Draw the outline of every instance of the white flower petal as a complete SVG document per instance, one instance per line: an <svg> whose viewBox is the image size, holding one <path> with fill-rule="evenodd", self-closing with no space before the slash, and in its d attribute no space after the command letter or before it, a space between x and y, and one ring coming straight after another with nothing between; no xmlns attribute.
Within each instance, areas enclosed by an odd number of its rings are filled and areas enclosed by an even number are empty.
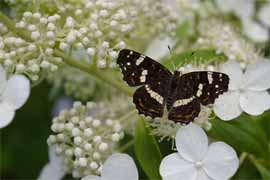
<svg viewBox="0 0 270 180"><path fill-rule="evenodd" d="M0 65L0 95L2 93L6 85L6 73L3 67Z"/></svg>
<svg viewBox="0 0 270 180"><path fill-rule="evenodd" d="M102 180L102 178L98 176L88 175L90 176L87 176L81 179L82 180Z"/></svg>
<svg viewBox="0 0 270 180"><path fill-rule="evenodd" d="M238 17L243 19L244 18L248 18L253 15L254 9L254 0L216 0L216 3L218 7L222 12L226 13L231 12L235 13Z"/></svg>
<svg viewBox="0 0 270 180"><path fill-rule="evenodd" d="M257 22L249 20L242 21L243 23L243 32L251 39L257 42L264 42L268 40L268 33L267 29L266 29L258 24Z"/></svg>
<svg viewBox="0 0 270 180"><path fill-rule="evenodd" d="M202 128L197 125L193 123L190 123L190 124L179 129L176 135L175 141L177 150L183 158L192 162L195 162L201 160L207 151L208 145L208 140L206 135Z"/></svg>
<svg viewBox="0 0 270 180"><path fill-rule="evenodd" d="M66 175L62 172L58 170L60 169L57 169L49 163L45 165L43 169L42 169L40 174L38 178L38 180L60 180Z"/></svg>
<svg viewBox="0 0 270 180"><path fill-rule="evenodd" d="M226 1L222 0L215 0L216 4L221 11L225 13L227 13L231 11L232 11L232 10L235 5L235 0L224 0Z"/></svg>
<svg viewBox="0 0 270 180"><path fill-rule="evenodd" d="M20 75L14 75L7 81L7 85L3 93L3 101L4 101L15 108L13 109L17 109L19 108L25 103L29 96L30 92L30 83L28 79L24 76Z"/></svg>
<svg viewBox="0 0 270 180"><path fill-rule="evenodd" d="M258 91L260 91L265 90L270 88L270 61L264 60L261 61L255 64L249 64L244 75L244 79L245 87L246 87L251 90Z"/></svg>
<svg viewBox="0 0 270 180"><path fill-rule="evenodd" d="M233 176L237 169L239 165L239 161L236 153L234 149L230 146L222 142L216 142L211 144L203 162L203 167L208 176L209 176L214 179L228 179L232 176Z"/></svg>
<svg viewBox="0 0 270 180"><path fill-rule="evenodd" d="M196 175L196 169L193 163L189 162L184 159L177 153L173 153L163 158L163 159L160 165L160 166L159 170L163 180L178 180L183 179L190 180L195 179Z"/></svg>
<svg viewBox="0 0 270 180"><path fill-rule="evenodd" d="M245 93L241 94L240 99L240 105L243 110L247 113L251 115L259 115L263 113L265 111L270 108L270 95L265 91L258 92L252 91L246 91Z"/></svg>
<svg viewBox="0 0 270 180"><path fill-rule="evenodd" d="M168 47L169 45L172 48L174 46L175 42L169 37L161 37L154 39L147 48L145 54L150 57L156 60L160 60L161 59L165 56L170 53Z"/></svg>
<svg viewBox="0 0 270 180"><path fill-rule="evenodd" d="M233 10L236 15L241 19L244 19L251 18L252 14L253 15L255 8L255 4L254 0L234 0L235 5L233 6Z"/></svg>
<svg viewBox="0 0 270 180"><path fill-rule="evenodd" d="M9 123L10 124L13 119L15 114L15 110L12 109L9 105L4 103L0 103L0 128L6 127Z"/></svg>
<svg viewBox="0 0 270 180"><path fill-rule="evenodd" d="M243 74L241 69L239 63L233 60L230 60L223 64L222 63L220 70L229 76L230 79L229 84L229 88L230 90L234 90L239 89L242 83L243 78Z"/></svg>
<svg viewBox="0 0 270 180"><path fill-rule="evenodd" d="M102 179L111 180L138 180L139 178L136 166L133 160L129 155L125 154L116 153L116 154L111 155L105 162L103 166L101 171L101 175Z"/></svg>
<svg viewBox="0 0 270 180"><path fill-rule="evenodd" d="M270 4L268 4L264 6L259 10L258 16L259 20L265 24L265 25L270 26Z"/></svg>
<svg viewBox="0 0 270 180"><path fill-rule="evenodd" d="M237 117L241 114L242 110L240 107L239 100L240 96L238 92L239 91L229 91L219 96L216 100L214 104L214 111L217 116L221 119L227 121L227 120L231 120Z"/></svg>
<svg viewBox="0 0 270 180"><path fill-rule="evenodd" d="M63 163L62 159L61 158L61 157L56 154L56 150L55 148L57 147L53 146L49 146L49 158L50 164L56 168L61 169L62 169Z"/></svg>
<svg viewBox="0 0 270 180"><path fill-rule="evenodd" d="M203 169L201 171L200 169L197 173L197 175L196 180L214 180L212 178L207 175Z"/></svg>

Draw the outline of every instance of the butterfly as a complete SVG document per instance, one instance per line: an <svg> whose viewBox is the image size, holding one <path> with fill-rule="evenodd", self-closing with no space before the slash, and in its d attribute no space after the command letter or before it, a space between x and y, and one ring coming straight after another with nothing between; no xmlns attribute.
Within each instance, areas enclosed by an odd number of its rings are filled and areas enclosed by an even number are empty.
<svg viewBox="0 0 270 180"><path fill-rule="evenodd" d="M213 104L217 97L228 90L229 76L223 73L208 71L196 71L183 74L179 71L175 71L172 73L165 67L156 61L146 56L132 50L124 49L120 51L117 62L122 72L124 81L126 81L129 86L133 87L140 86L135 92L133 96L133 101L139 113L152 118L162 117L164 113L164 107L166 106L168 113L168 119L181 124L187 124L192 121L198 116L202 105Z"/></svg>

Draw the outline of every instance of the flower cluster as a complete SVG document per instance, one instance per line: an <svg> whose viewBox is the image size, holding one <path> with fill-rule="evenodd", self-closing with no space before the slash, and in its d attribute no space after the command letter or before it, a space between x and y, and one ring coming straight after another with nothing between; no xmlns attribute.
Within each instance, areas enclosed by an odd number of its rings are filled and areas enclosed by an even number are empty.
<svg viewBox="0 0 270 180"><path fill-rule="evenodd" d="M38 13L25 12L21 20L15 24L18 29L19 27L19 31L27 30L30 34L31 40L27 41L15 35L8 31L3 33L0 39L0 63L3 64L6 70L11 72L27 74L32 81L36 81L40 79L46 71L54 72L58 70L58 65L62 63L62 59L53 55L53 47L55 46L56 40L57 29L55 24L59 23L60 16L56 14L52 16L45 17Z"/></svg>
<svg viewBox="0 0 270 180"><path fill-rule="evenodd" d="M247 64L254 63L260 60L260 56L258 52L256 50L254 46L243 39L237 34L229 24L223 24L216 20L212 19L213 20L202 21L199 26L200 37L198 38L197 43L198 47L207 48L215 48L218 54L219 53L224 53L228 58L232 60L236 60L242 63L242 64L244 68Z"/></svg>
<svg viewBox="0 0 270 180"><path fill-rule="evenodd" d="M268 2L263 2L261 1L257 4L259 4L258 8L256 10L257 3L256 5L256 1L252 0L237 0L239 1L229 0L225 1L219 0L215 0L218 7L223 13L227 13L229 12L234 14L241 20L242 30L244 34L252 40L259 43L266 42L269 38L269 34L268 29L270 26L270 3Z"/></svg>
<svg viewBox="0 0 270 180"><path fill-rule="evenodd" d="M97 112L99 108L103 108L98 105L90 102L85 106L78 102L75 102L72 109L68 110L63 110L59 115L59 116L53 119L53 123L51 127L52 131L56 134L49 136L48 143L50 146L55 145L56 153L62 158L65 163L65 165L69 172L72 172L73 177L81 177L90 174L99 174L99 170L105 159L112 153L117 142L121 140L124 134L122 130L122 126L120 122L116 120L106 119L100 119Z"/></svg>

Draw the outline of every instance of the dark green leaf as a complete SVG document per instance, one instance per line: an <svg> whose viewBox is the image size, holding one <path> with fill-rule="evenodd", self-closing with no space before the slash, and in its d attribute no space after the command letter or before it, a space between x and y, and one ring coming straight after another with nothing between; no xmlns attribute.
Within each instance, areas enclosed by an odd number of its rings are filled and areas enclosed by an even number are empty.
<svg viewBox="0 0 270 180"><path fill-rule="evenodd" d="M269 180L270 178L270 170L269 170L261 164L255 159L256 158L252 156L251 159L251 160L253 163L255 167L256 167L260 174L262 179L265 180Z"/></svg>
<svg viewBox="0 0 270 180"><path fill-rule="evenodd" d="M212 128L210 132L209 133L210 136L216 139L224 141L232 146L237 150L241 152L247 152L253 154L257 157L263 158L265 159L269 159L269 154L267 138L265 133L259 124L258 121L256 121L249 116L245 114L243 114L238 118L234 120L227 122L223 121L219 119L214 119L212 122Z"/></svg>
<svg viewBox="0 0 270 180"><path fill-rule="evenodd" d="M135 132L135 145L134 143L135 153L137 158L140 164L140 165L150 180L151 179L161 179L159 173L159 166L161 161L161 157L162 157L157 143L154 137L149 133L149 129L147 128L145 123L143 119L139 118L137 122Z"/></svg>
<svg viewBox="0 0 270 180"><path fill-rule="evenodd" d="M234 180L257 180L261 179L260 173L258 171L254 165L247 159L246 159L241 166L237 171L237 172L234 176L234 177L230 179Z"/></svg>

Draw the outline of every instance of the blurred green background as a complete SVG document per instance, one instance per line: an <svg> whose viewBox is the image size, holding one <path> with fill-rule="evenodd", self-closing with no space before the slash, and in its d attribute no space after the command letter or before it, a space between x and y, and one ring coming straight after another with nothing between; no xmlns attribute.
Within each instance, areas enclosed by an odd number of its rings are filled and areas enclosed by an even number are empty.
<svg viewBox="0 0 270 180"><path fill-rule="evenodd" d="M16 112L16 116L10 125L3 129L1 129L1 139L0 158L1 177L5 179L12 179L25 178L36 179L39 173L42 168L48 161L48 147L46 141L48 136L50 132L51 118L51 113L53 102L48 100L49 88L48 84L44 83L36 87L32 88L31 95L29 99L25 105L20 109Z"/></svg>

